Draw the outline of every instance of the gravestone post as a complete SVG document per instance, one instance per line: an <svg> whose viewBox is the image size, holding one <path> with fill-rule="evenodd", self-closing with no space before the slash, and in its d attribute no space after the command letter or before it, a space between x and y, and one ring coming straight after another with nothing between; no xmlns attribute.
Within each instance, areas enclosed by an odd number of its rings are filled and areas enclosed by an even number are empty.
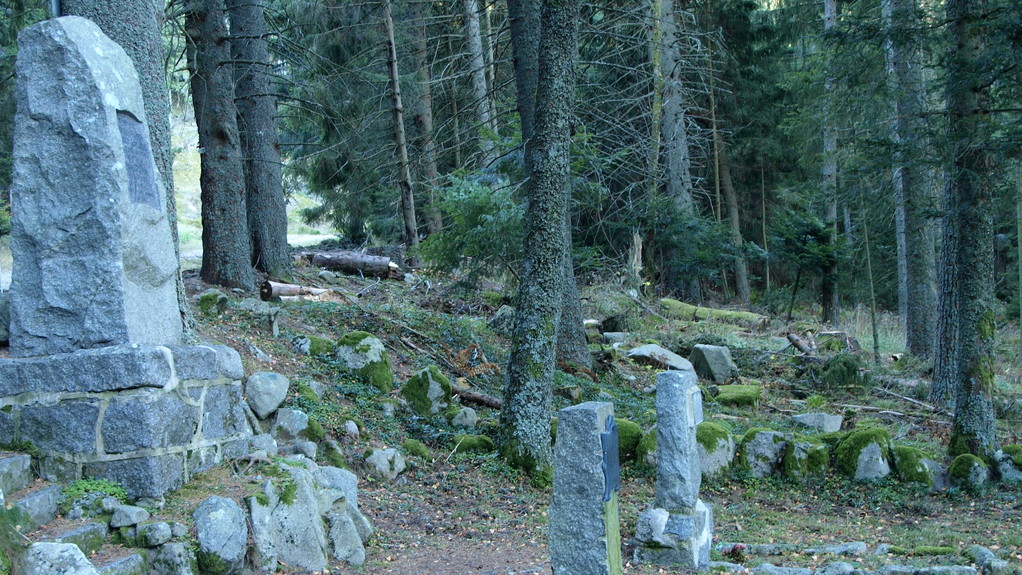
<svg viewBox="0 0 1022 575"><path fill-rule="evenodd" d="M617 428L614 422L612 403L587 402L559 410L554 459L553 499L549 514L549 547L554 575L621 575L622 568L617 493L620 481Z"/></svg>
<svg viewBox="0 0 1022 575"><path fill-rule="evenodd" d="M41 356L120 344L174 345L180 343L183 330L175 289L178 266L165 206L165 192L150 149L142 96L134 66L124 51L88 19L70 16L44 22L20 33L17 72L11 243L13 257L10 348L13 356Z"/></svg>
<svg viewBox="0 0 1022 575"><path fill-rule="evenodd" d="M635 561L684 566L693 569L707 569L709 562L709 555L712 536L712 512L699 497L701 470L695 428L703 419L701 394L694 371L690 369L682 371L669 371L658 374L656 393L657 431L657 470L656 493L654 505L642 513L638 520L636 538L639 544L635 551Z"/></svg>

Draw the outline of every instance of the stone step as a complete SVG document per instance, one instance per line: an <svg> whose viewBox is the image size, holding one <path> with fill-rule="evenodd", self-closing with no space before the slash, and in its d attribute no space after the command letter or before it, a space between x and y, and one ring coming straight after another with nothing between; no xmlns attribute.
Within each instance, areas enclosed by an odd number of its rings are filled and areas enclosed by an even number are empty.
<svg viewBox="0 0 1022 575"><path fill-rule="evenodd" d="M60 543L70 543L78 546L85 555L88 556L99 550L106 541L109 530L108 524L103 522L90 522L69 530L54 537L45 540Z"/></svg>
<svg viewBox="0 0 1022 575"><path fill-rule="evenodd" d="M26 514L27 518L26 525L22 526L22 532L29 532L51 521L56 517L58 510L58 502L63 488L59 485L49 485L18 498L12 497L9 501Z"/></svg>
<svg viewBox="0 0 1022 575"><path fill-rule="evenodd" d="M25 488L32 482L31 461L31 456L23 454L9 454L11 455L1 456L0 463L0 491L8 497L15 492Z"/></svg>
<svg viewBox="0 0 1022 575"><path fill-rule="evenodd" d="M100 575L147 575L149 572L148 562L142 552L136 552L101 565L95 565Z"/></svg>

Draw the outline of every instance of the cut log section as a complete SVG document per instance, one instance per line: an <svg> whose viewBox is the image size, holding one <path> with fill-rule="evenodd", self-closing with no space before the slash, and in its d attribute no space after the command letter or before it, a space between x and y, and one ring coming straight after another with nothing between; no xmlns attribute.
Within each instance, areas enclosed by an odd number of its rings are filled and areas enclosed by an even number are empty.
<svg viewBox="0 0 1022 575"><path fill-rule="evenodd" d="M309 295L314 296L320 295L329 291L328 289L317 288L292 284L276 282L266 280L260 287L260 296L263 301L270 301L285 297Z"/></svg>
<svg viewBox="0 0 1022 575"><path fill-rule="evenodd" d="M305 255L313 265L326 269L351 274L360 274L367 276L396 279L403 278L399 265L393 262L388 256L375 256L353 251L339 251L337 252L316 252Z"/></svg>

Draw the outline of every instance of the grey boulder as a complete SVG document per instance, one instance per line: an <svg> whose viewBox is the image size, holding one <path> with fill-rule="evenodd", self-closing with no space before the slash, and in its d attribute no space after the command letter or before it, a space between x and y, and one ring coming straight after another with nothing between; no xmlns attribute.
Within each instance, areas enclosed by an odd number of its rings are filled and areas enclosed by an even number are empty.
<svg viewBox="0 0 1022 575"><path fill-rule="evenodd" d="M288 378L280 374L272 372L257 372L248 377L245 383L245 394L249 406L259 419L264 419L280 407L286 397L289 386Z"/></svg>
<svg viewBox="0 0 1022 575"><path fill-rule="evenodd" d="M654 366L669 370L685 371L689 371L693 370L693 366L689 361L677 354L661 346L654 344L647 344L632 349L627 352L627 357L641 363L650 364Z"/></svg>
<svg viewBox="0 0 1022 575"><path fill-rule="evenodd" d="M246 514L237 503L230 499L217 496L212 496L203 501L193 513L198 549L197 557L200 568L204 571L222 573L226 575L240 573L243 567L247 547L248 531Z"/></svg>
<svg viewBox="0 0 1022 575"><path fill-rule="evenodd" d="M718 383L724 383L739 376L739 371L731 356L729 347L700 344L693 347L689 360L699 377Z"/></svg>
<svg viewBox="0 0 1022 575"><path fill-rule="evenodd" d="M45 542L31 544L24 558L23 568L21 572L25 575L99 575L98 571L89 561L77 545L69 543L52 543Z"/></svg>

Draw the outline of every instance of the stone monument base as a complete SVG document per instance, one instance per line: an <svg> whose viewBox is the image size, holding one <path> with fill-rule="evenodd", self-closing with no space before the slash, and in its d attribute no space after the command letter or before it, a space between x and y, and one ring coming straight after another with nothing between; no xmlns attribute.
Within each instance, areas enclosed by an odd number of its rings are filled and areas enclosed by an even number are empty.
<svg viewBox="0 0 1022 575"><path fill-rule="evenodd" d="M639 516L636 534L637 546L634 553L635 562L680 566L690 569L702 570L707 569L709 565L713 526L712 511L702 500L698 500L694 508L670 511L660 508L649 508Z"/></svg>
<svg viewBox="0 0 1022 575"><path fill-rule="evenodd" d="M122 483L131 498L160 497L184 484L195 473L205 471L227 458L244 455L252 434L242 393L243 368L237 351L224 346L161 346L129 344L33 358L0 360L0 441L29 442L38 449L41 473L48 480L64 482L86 477L105 478Z"/></svg>

